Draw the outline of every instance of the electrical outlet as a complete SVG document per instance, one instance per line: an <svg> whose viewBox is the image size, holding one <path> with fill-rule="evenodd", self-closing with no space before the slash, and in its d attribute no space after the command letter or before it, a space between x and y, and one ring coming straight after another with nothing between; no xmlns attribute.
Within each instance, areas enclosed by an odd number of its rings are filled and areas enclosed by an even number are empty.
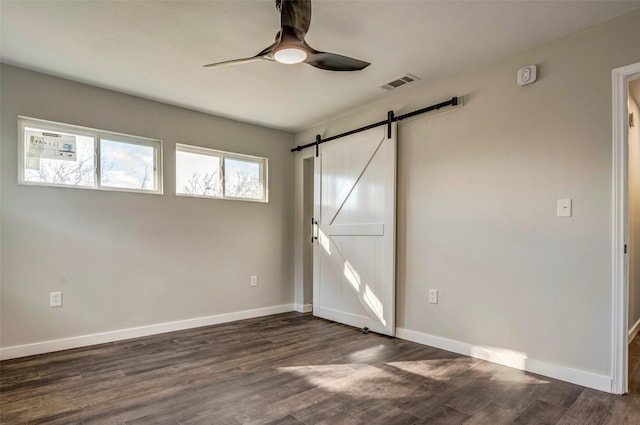
<svg viewBox="0 0 640 425"><path fill-rule="evenodd" d="M252 275L250 279L250 286L254 287L258 286L258 279L257 275Z"/></svg>
<svg viewBox="0 0 640 425"><path fill-rule="evenodd" d="M437 304L438 302L438 290L436 289L430 289L429 292L429 303Z"/></svg>
<svg viewBox="0 0 640 425"><path fill-rule="evenodd" d="M62 306L62 292L50 292L50 307L58 307Z"/></svg>

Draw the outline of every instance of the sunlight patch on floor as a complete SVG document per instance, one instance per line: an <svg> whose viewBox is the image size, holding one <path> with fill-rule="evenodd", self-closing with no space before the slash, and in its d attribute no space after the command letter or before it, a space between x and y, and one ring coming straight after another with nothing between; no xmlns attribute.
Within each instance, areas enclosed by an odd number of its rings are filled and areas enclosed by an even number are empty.
<svg viewBox="0 0 640 425"><path fill-rule="evenodd" d="M379 345L361 350L356 351L352 353L348 356L349 361L353 362L357 362L372 361L378 358L380 358L381 354L385 349L385 345L379 343Z"/></svg>
<svg viewBox="0 0 640 425"><path fill-rule="evenodd" d="M322 365L291 367L279 367L277 371L295 374L303 378L313 385L326 391L334 393L342 393L351 397L384 398L389 394L399 397L415 395L416 388L425 383L418 380L412 380L405 376L401 376L379 366L363 364L344 364L340 365Z"/></svg>
<svg viewBox="0 0 640 425"><path fill-rule="evenodd" d="M391 362L385 363L388 365L397 369L427 378L439 381L447 381L451 378L453 374L457 374L469 369L478 364L479 360L467 357L459 357L461 358L411 361Z"/></svg>

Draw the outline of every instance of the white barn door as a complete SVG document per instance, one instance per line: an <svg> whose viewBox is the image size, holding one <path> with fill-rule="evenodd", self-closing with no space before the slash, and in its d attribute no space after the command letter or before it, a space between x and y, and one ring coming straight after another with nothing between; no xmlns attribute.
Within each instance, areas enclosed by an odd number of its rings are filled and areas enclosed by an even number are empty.
<svg viewBox="0 0 640 425"><path fill-rule="evenodd" d="M395 231L396 185L396 125L393 124L391 139L387 138L387 125L345 137L319 146L320 151L315 163L314 190L314 220L318 223L313 232L317 237L314 246L314 269L313 314L319 317L393 336L395 332Z"/></svg>

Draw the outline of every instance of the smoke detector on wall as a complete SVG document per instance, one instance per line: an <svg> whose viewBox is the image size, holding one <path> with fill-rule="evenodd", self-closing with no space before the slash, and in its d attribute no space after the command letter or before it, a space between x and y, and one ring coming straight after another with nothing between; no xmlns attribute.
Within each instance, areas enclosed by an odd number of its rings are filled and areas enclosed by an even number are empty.
<svg viewBox="0 0 640 425"><path fill-rule="evenodd" d="M518 69L517 78L517 84L520 86L530 84L536 81L536 77L537 71L536 65L532 65L521 68L519 71Z"/></svg>

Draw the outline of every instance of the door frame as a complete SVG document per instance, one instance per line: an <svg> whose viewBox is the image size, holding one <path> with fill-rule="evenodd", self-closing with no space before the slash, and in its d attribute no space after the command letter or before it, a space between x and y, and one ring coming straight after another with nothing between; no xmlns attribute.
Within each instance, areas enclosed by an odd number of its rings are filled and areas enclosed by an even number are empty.
<svg viewBox="0 0 640 425"><path fill-rule="evenodd" d="M628 392L628 297L629 287L627 263L627 255L624 251L624 247L629 243L628 205L629 201L628 187L628 85L630 81L640 78L640 62L612 70L612 101L613 112L612 116L613 146L612 158L613 164L613 193L612 264L612 384L611 393L622 394Z"/></svg>
<svg viewBox="0 0 640 425"><path fill-rule="evenodd" d="M301 158L302 164L302 186L303 190L302 197L302 217L303 215L302 246L303 255L302 262L302 313L312 312L313 301L314 259L313 227L308 219L307 212L309 212L312 220L315 214L315 201L316 197L314 185L315 175L315 168L309 177L307 174L307 167L308 163L314 169L315 161L314 154ZM307 204L308 196L311 200L310 211L307 208ZM307 255L309 257L307 262Z"/></svg>

